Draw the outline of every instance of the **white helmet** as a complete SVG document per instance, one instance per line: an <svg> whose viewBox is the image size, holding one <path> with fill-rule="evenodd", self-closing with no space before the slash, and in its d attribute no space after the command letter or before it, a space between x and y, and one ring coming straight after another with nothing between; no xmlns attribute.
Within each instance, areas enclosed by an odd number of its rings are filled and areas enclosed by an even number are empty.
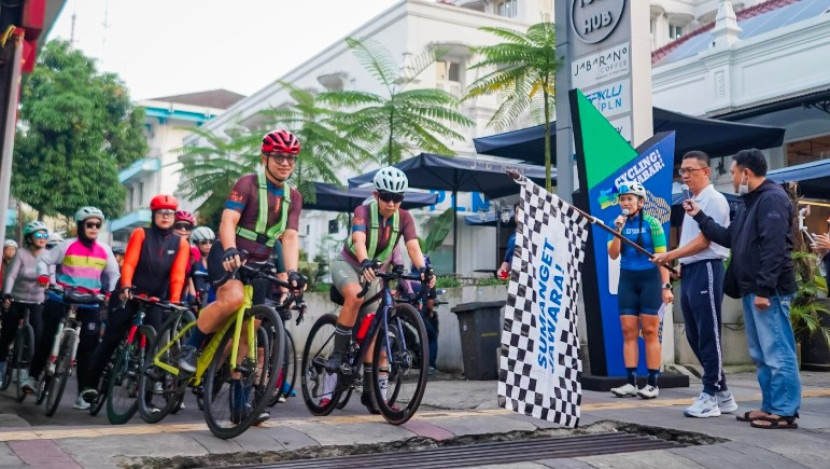
<svg viewBox="0 0 830 469"><path fill-rule="evenodd" d="M647 194L646 190L642 184L638 182L634 181L623 181L618 184L618 197L627 194L633 194L642 198L646 198Z"/></svg>
<svg viewBox="0 0 830 469"><path fill-rule="evenodd" d="M399 169L393 166L390 166L379 169L373 180L376 190L402 194L408 190L408 177Z"/></svg>
<svg viewBox="0 0 830 469"><path fill-rule="evenodd" d="M206 226L199 226L193 230L190 239L191 243L195 244L201 241L209 241L211 242L215 240L215 234L212 229Z"/></svg>
<svg viewBox="0 0 830 469"><path fill-rule="evenodd" d="M55 232L51 232L47 240L47 244L46 246L50 248L56 246L64 241L64 240L63 236L59 233Z"/></svg>
<svg viewBox="0 0 830 469"><path fill-rule="evenodd" d="M11 239L6 239L4 242L4 248L7 247L12 247L16 249L18 248L18 246L17 242Z"/></svg>

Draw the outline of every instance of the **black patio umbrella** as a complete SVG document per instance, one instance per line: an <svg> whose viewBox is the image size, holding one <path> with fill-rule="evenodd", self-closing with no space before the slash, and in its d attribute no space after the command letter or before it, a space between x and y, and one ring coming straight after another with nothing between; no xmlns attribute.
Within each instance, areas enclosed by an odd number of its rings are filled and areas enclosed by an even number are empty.
<svg viewBox="0 0 830 469"><path fill-rule="evenodd" d="M713 157L729 156L747 148L768 149L782 146L785 128L730 122L714 119L695 117L655 107L653 111L653 134L668 131L676 131L675 161L679 161L683 154L692 150L701 150ZM533 127L473 139L477 153L517 159L533 164L544 164L544 125L538 125ZM556 149L556 137L554 131L550 138L552 148ZM555 131L555 120L552 124Z"/></svg>
<svg viewBox="0 0 830 469"><path fill-rule="evenodd" d="M426 153L423 153L394 165L408 175L409 187L449 191L453 191L453 210L457 209L457 192L480 192L491 198L496 198L519 193L519 185L505 173L509 169L514 169L521 174L543 185L545 177L545 168L537 166L502 162L466 157L451 157ZM354 187L371 182L377 170L349 179L350 186ZM457 248L457 216L453 224L453 250ZM457 257L455 251L453 257L453 272L457 270ZM555 182L556 174L555 170L551 176Z"/></svg>
<svg viewBox="0 0 830 469"><path fill-rule="evenodd" d="M303 210L315 210L341 212L351 213L368 198L373 195L374 188L353 188L345 189L329 183L315 182L316 198L314 204L304 199ZM420 208L436 204L438 194L412 191L408 191L401 206L406 209Z"/></svg>

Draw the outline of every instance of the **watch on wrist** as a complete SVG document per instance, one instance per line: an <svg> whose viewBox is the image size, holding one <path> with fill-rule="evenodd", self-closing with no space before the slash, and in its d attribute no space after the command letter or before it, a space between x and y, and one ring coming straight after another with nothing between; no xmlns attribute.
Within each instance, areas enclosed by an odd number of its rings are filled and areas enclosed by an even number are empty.
<svg viewBox="0 0 830 469"><path fill-rule="evenodd" d="M662 289L665 289L672 290L673 288L671 283L667 282L662 285Z"/></svg>

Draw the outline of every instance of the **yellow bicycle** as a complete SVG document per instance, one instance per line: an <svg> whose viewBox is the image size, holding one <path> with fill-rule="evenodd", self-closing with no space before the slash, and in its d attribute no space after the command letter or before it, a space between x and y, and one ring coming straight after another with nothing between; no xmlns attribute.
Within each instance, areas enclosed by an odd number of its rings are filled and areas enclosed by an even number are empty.
<svg viewBox="0 0 830 469"><path fill-rule="evenodd" d="M139 399L139 409L145 421L156 423L169 413L178 410L187 387L193 388L195 394L202 398L206 423L213 434L222 439L234 438L254 424L276 389L275 385L283 359L282 355L285 348L285 334L282 322L272 307L265 305L252 306L254 283L261 282L287 287L289 285L275 277L276 269L271 261L245 264L217 284L237 276L244 286L245 302L209 340L198 358L196 371L191 374L178 369L179 354L195 321L183 324L181 312L168 317L151 348L152 360L140 379L139 395L153 393L162 397L164 404L160 409L149 399ZM285 303L301 301L300 298L289 295Z"/></svg>

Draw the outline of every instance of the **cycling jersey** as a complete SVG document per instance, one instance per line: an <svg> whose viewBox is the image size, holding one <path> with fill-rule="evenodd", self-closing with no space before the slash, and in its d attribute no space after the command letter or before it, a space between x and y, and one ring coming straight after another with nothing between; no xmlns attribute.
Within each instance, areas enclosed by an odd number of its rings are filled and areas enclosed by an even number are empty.
<svg viewBox="0 0 830 469"><path fill-rule="evenodd" d="M42 249L37 258L28 247L19 250L13 259L11 265L8 269L3 287L3 293L7 295L11 295L14 301L35 304L39 304L44 302L44 296L45 288L37 283L37 271L36 266L38 258L46 251Z"/></svg>
<svg viewBox="0 0 830 469"><path fill-rule="evenodd" d="M638 214L628 218L622 230L622 235L652 253L659 253L666 252L666 241L664 232L660 221L641 210ZM648 257L627 244L622 242L620 255L621 259L620 268L624 270L647 270L655 267ZM609 235L608 245L613 241L613 236Z"/></svg>
<svg viewBox="0 0 830 469"><path fill-rule="evenodd" d="M282 232L276 233L271 229L277 227L283 230L299 230L299 218L302 207L302 197L296 189L289 187L289 195L288 212L284 215L285 197L284 187L277 187L263 175L249 174L240 178L233 187L225 204L225 208L236 211L241 214L237 227L236 244L237 249L247 251L249 260L257 262L268 260L270 257L274 239L282 235ZM268 213L265 233L261 233L257 228L260 214L260 178L266 182L267 202L266 207Z"/></svg>
<svg viewBox="0 0 830 469"><path fill-rule="evenodd" d="M187 241L168 230L162 230L154 227L134 229L129 240L122 269L122 286L134 286L137 293L168 300L175 303L180 302L185 280L185 273L191 253Z"/></svg>
<svg viewBox="0 0 830 469"><path fill-rule="evenodd" d="M81 292L98 294L103 290L109 292L113 290L120 276L118 265L110 247L106 244L96 241L88 246L76 238L72 238L45 252L38 258L37 267L37 276L54 276L53 281L64 288L76 288ZM101 280L105 272L108 285L103 285ZM57 266L54 273L50 272L50 266Z"/></svg>
<svg viewBox="0 0 830 469"><path fill-rule="evenodd" d="M392 250L402 235L405 242L414 239L418 239L413 218L407 210L398 209L396 216L389 217L386 221L382 219L377 212L377 204L374 202L370 204L360 206L355 209L352 224L352 232L361 232L366 233L366 239L367 253L370 259L377 258L383 261L391 254ZM360 263L352 250L351 243L351 236L349 236L341 252L343 258L354 267L360 267ZM376 230L371 229L372 221L377 221L378 226ZM397 230L393 229L396 221L398 225ZM374 252L370 252L373 244L375 245ZM375 210L374 217L370 210ZM397 232L393 240L392 235ZM383 258L379 255L386 254Z"/></svg>

